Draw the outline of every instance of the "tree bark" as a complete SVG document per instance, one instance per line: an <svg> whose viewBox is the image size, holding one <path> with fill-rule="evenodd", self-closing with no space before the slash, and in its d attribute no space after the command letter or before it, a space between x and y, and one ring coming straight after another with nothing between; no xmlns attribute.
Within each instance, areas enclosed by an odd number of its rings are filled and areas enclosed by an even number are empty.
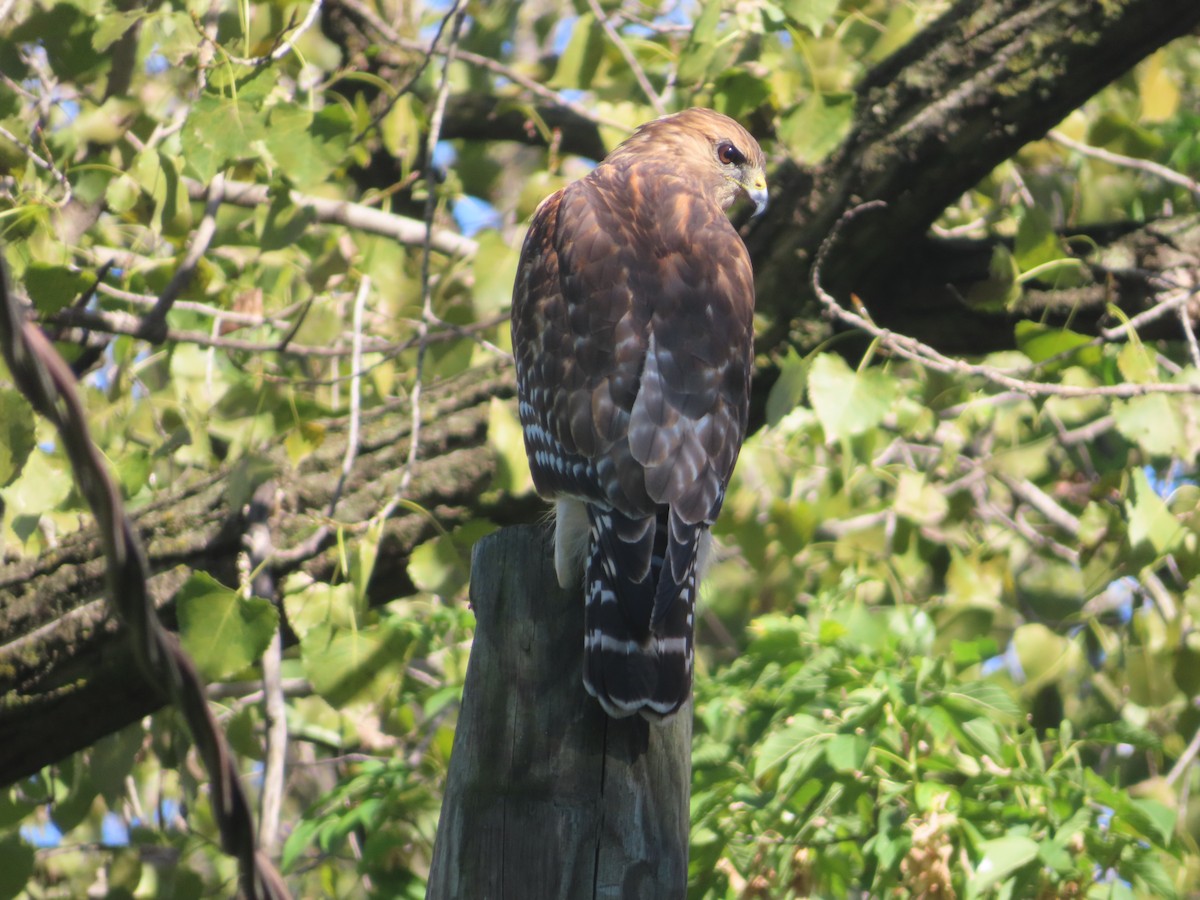
<svg viewBox="0 0 1200 900"><path fill-rule="evenodd" d="M1148 279L1131 274L1113 277L1102 253L1095 255L1095 284L1076 293L1030 290L1026 309L985 313L960 302L972 283L986 277L991 243L931 240L926 230L943 208L1004 160L1152 51L1200 24L1200 4L1192 0L990 0L959 3L866 78L858 91L857 118L840 150L814 171L784 164L774 175L772 207L747 233L759 278L759 309L768 326L759 336L759 348L768 358L790 344L808 350L829 335L829 326L816 311L808 286L811 261L844 210L867 198L886 200L888 207L852 222L827 262L826 284L840 296L857 291L877 321L953 353L979 353L1012 345L1012 322L1034 310L1073 315L1072 328L1097 327L1108 302L1135 313L1155 296ZM85 530L39 558L0 565L0 784L27 775L158 707L162 700L128 676L133 663L102 603L103 562L94 534ZM260 478L277 474L288 501L276 524L275 547L295 547L315 530L332 495L345 446L344 423L331 422L324 446L293 471L279 448L266 454L263 469L246 462L188 484L173 486L136 517L151 560L155 597L169 621L173 595L192 570L207 571L224 584L235 584L243 525L241 507ZM426 393L422 455L409 496L447 526L482 515L510 521L534 517L537 501L503 498L490 508L479 498L495 467L485 440L489 399L513 396L512 370L479 372ZM390 499L402 475L408 443L409 411L397 405L366 415L361 450L337 513L340 522L363 523ZM1125 271L1165 272L1200 255L1194 220L1151 225L1130 235L1109 235L1134 252ZM373 584L378 598L404 592L408 552L433 532L428 518L401 509L387 529ZM336 565L332 536L303 567L318 579L329 578ZM478 118L480 140L512 136L513 121ZM754 384L757 421L771 384L770 370ZM582 126L572 139L590 143L594 134ZM1163 336L1179 326L1164 319Z"/></svg>
<svg viewBox="0 0 1200 900"><path fill-rule="evenodd" d="M858 294L879 324L925 341L944 352L977 354L1012 347L1012 313L974 310L960 302L972 284L986 279L994 241L941 242L928 238L929 227L947 207L1025 145L1040 138L1076 108L1156 50L1200 26L1200 4L1187 0L961 0L869 73L856 88L855 118L843 143L829 158L810 170L785 161L771 173L771 203L765 216L744 228L756 271L759 319L768 324L758 335L758 347L767 357L791 345L804 352L828 339L831 332L809 287L812 260L846 211L865 201L884 200L887 209L863 216L844 231L822 271L825 288L840 297ZM450 98L442 135L467 140L544 144L544 135L531 124L536 117L556 131L557 151L598 158L604 154L599 129L570 110L540 103L525 112L506 97L473 95ZM400 70L403 54L387 46L368 54L379 38L350 4L334 3L326 32L353 57L386 79ZM1137 283L1118 283L1108 300L1133 315L1147 295ZM395 182L394 163L376 186ZM946 278L939 278L938 264L947 265Z"/></svg>
<svg viewBox="0 0 1200 900"><path fill-rule="evenodd" d="M1043 137L1056 123L1152 52L1200 25L1200 5L1191 0L984 0L963 0L867 75L856 91L856 117L842 146L816 169L808 172L786 164L773 177L771 208L746 236L757 271L758 309L773 324L758 337L768 351L790 342L809 346L826 335L809 286L812 260L841 215L861 202L883 200L887 209L864 215L849 227L829 257L822 273L825 287L839 297L854 291L864 298L877 322L887 327L923 338L980 336L987 343L997 332L1011 334L1004 313L989 315L965 307L954 292L896 291L897 279L913 281L921 263L928 228L946 207L1024 145ZM960 285L985 278L987 254L974 257L983 267L958 273Z"/></svg>
<svg viewBox="0 0 1200 900"><path fill-rule="evenodd" d="M162 706L166 698L137 676L134 658L104 601L104 560L97 536L90 529L74 534L38 558L0 566L0 784L13 782ZM256 484L274 476L288 501L273 525L273 545L282 551L303 543L320 525L335 487L345 449L345 422L331 422L324 446L292 471L280 447L251 464L246 461L172 491L134 515L152 571L151 590L165 622L173 622L173 597L192 571L206 571L227 586L238 584L237 565L244 529L243 506ZM490 399L513 396L512 370L506 366L486 368L426 389L423 402L421 454L406 496L429 514L399 508L386 527L370 588L372 602L381 603L412 590L406 570L410 550L436 533L482 514L480 498L494 474L494 456L485 439ZM395 495L406 464L411 422L408 406L396 404L364 414L359 452L335 514L349 529L375 515ZM299 566L318 580L330 581L338 565L335 527Z"/></svg>
<svg viewBox="0 0 1200 900"><path fill-rule="evenodd" d="M559 588L553 566L553 539L545 527L524 526L504 529L477 544L472 567L471 596L478 623L471 654L430 873L427 900L451 900L464 897L629 900L681 899L686 893L690 782L691 703L664 723L609 718L582 687L583 593Z"/></svg>

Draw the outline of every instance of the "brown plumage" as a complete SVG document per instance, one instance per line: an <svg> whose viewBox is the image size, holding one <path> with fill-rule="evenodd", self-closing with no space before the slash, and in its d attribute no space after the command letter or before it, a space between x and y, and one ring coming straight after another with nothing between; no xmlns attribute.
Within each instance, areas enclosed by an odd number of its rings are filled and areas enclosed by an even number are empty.
<svg viewBox="0 0 1200 900"><path fill-rule="evenodd" d="M585 684L610 715L668 715L689 697L698 557L720 508L746 429L752 351L753 275L747 250L724 212L742 192L761 208L766 202L763 152L738 123L709 110L691 109L645 124L586 177L551 196L538 207L524 245L514 291L512 322L521 416L533 480L540 494L557 500L556 566L563 586L581 583L575 555L586 544Z"/></svg>

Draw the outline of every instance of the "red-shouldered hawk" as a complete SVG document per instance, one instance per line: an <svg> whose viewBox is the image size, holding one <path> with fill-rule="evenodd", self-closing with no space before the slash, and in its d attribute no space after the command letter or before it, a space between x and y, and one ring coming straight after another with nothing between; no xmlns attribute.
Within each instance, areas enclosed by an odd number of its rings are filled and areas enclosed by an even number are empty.
<svg viewBox="0 0 1200 900"><path fill-rule="evenodd" d="M748 252L725 213L740 193L748 195L760 212L767 200L763 153L754 138L733 120L708 109L691 109L644 124L588 175L547 198L536 211L522 250L514 291L512 325L521 422L534 483L540 495L556 500L556 568L561 585L582 584L586 592L584 685L610 716L673 714L688 698L692 682L694 613L698 574L747 426L752 353L753 275Z"/></svg>

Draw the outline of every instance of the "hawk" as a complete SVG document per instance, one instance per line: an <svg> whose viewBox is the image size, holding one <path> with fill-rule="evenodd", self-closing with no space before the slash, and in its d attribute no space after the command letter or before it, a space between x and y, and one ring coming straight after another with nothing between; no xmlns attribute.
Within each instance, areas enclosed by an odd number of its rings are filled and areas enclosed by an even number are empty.
<svg viewBox="0 0 1200 900"><path fill-rule="evenodd" d="M583 586L585 595L585 686L611 717L672 715L688 698L692 684L694 612L699 572L747 426L752 353L753 276L749 253L725 212L744 193L761 213L767 200L763 153L754 138L733 119L698 107L645 123L588 175L545 199L536 211L523 246L514 288L512 323L520 418L534 485L542 496L556 501L555 566L562 587Z"/></svg>

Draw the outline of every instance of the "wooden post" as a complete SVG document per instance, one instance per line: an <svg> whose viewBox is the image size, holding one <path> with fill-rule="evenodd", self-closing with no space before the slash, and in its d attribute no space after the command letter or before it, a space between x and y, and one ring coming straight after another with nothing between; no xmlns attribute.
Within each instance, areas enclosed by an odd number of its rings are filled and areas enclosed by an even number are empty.
<svg viewBox="0 0 1200 900"><path fill-rule="evenodd" d="M480 541L473 555L471 593L477 624L431 866L427 900L640 900L670 900L686 896L692 711L690 702L665 724L651 724L639 717L611 720L582 687L583 592L559 589L553 567L552 534L546 527L509 527Z"/></svg>

